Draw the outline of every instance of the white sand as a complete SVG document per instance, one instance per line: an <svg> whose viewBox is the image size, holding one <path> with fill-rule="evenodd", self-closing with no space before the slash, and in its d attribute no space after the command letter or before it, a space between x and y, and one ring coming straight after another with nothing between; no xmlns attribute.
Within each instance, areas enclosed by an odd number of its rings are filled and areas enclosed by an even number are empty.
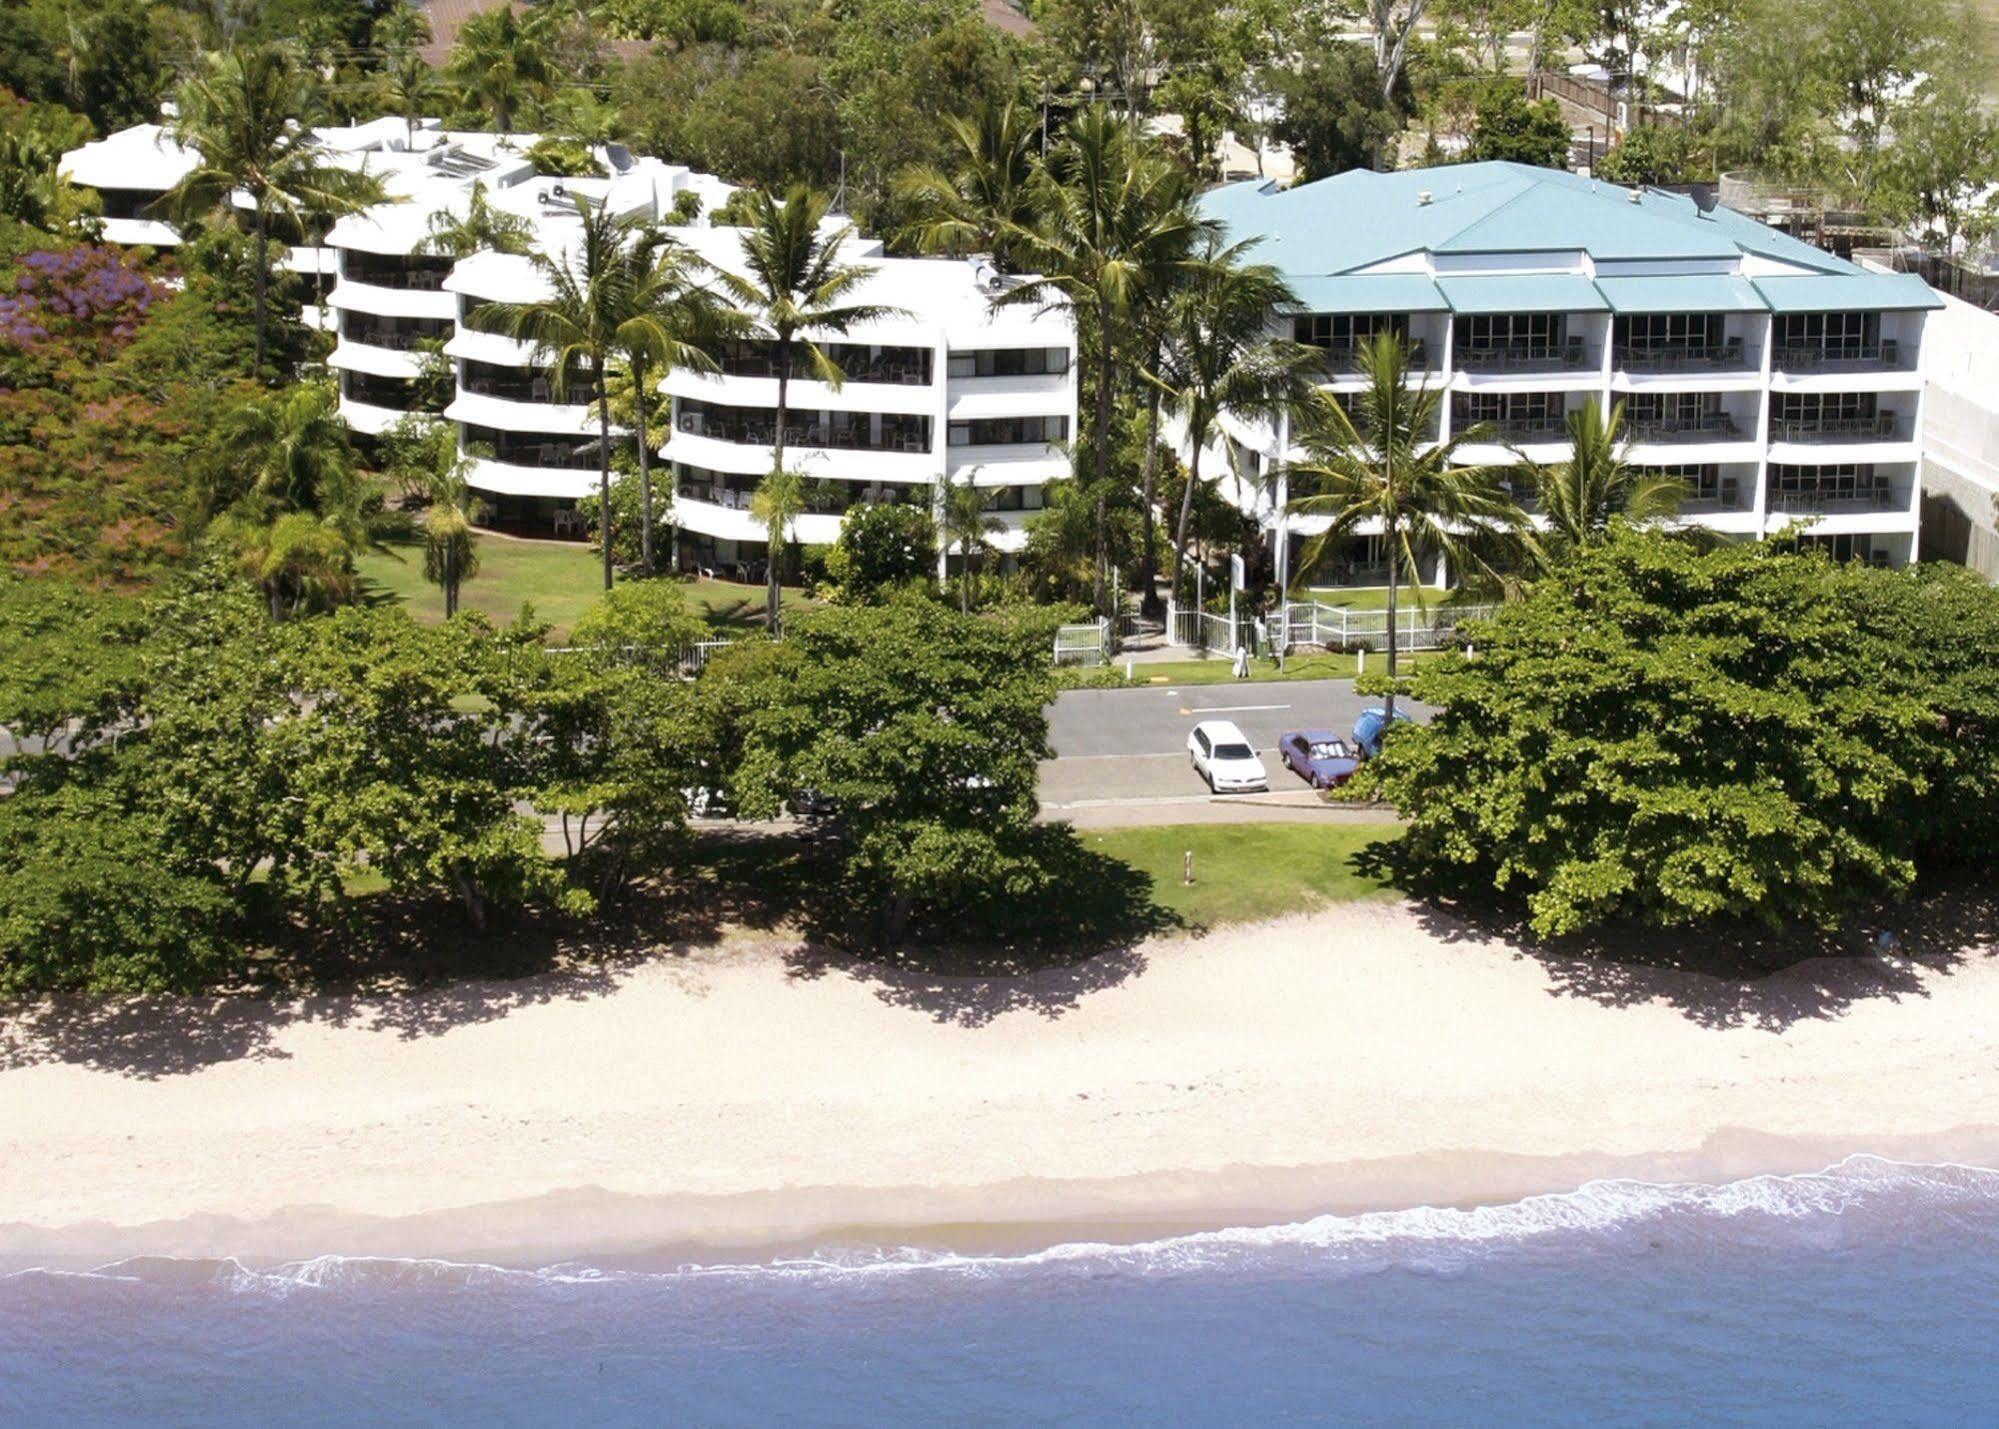
<svg viewBox="0 0 1999 1429"><path fill-rule="evenodd" d="M1134 1225L1282 1216L1310 1208L1489 1198L1570 1186L1595 1174L1714 1176L1817 1167L1849 1151L1981 1160L1999 1142L1999 957L1974 951L1946 970L1896 968L1868 959L1811 964L1747 988L1669 973L1579 992L1571 971L1478 939L1440 939L1404 908L1365 906L1182 941L1014 984L910 986L863 971L800 975L772 944L737 944L593 977L476 986L400 1004L329 1002L280 1010L171 1008L129 1019L94 1067L59 1058L0 1071L0 1254L133 1252L306 1254L337 1249L437 1254L501 1246L523 1255L701 1240L762 1240L926 1226L1106 1219ZM17 1029L0 1065L48 1055Z"/></svg>

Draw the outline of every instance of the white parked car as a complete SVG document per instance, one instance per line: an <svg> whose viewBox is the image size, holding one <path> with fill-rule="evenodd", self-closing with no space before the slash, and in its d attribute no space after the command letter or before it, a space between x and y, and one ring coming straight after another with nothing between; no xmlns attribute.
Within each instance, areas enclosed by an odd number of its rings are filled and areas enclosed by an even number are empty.
<svg viewBox="0 0 1999 1429"><path fill-rule="evenodd" d="M1215 720L1198 723L1189 734L1187 746L1193 767L1216 793L1261 791L1269 788L1265 767L1245 736L1232 721Z"/></svg>

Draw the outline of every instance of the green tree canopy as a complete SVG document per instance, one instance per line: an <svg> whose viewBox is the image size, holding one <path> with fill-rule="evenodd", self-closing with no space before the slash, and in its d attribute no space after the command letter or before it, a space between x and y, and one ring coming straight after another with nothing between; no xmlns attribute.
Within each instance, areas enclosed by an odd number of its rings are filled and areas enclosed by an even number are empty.
<svg viewBox="0 0 1999 1429"><path fill-rule="evenodd" d="M1999 740L1999 595L1954 573L1879 571L1759 544L1699 551L1685 542L1624 530L1575 557L1475 631L1477 659L1451 655L1419 670L1413 692L1440 711L1428 727L1398 729L1366 773L1366 787L1393 800L1411 819L1404 849L1414 869L1430 877L1467 880L1524 900L1534 930L1551 937L1621 917L1670 926L1727 917L1812 926L1834 922L1873 899L1908 892L1925 861L1992 847L1999 801L1993 782Z"/></svg>

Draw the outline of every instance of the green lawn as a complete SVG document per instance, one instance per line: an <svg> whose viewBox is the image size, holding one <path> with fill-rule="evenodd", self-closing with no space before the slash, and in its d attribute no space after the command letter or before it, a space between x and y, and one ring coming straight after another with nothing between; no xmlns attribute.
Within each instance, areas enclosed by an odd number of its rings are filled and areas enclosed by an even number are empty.
<svg viewBox="0 0 1999 1429"><path fill-rule="evenodd" d="M602 593L601 562L592 546L570 542L521 540L483 534L476 538L480 572L461 587L461 608L479 611L501 624L513 620L524 601L532 604L538 618L552 625L554 638L561 639ZM419 619L433 621L442 619L442 597L438 588L424 580L422 546L404 542L364 553L356 561L365 593L378 599L404 601ZM763 587L697 579L683 584L690 606L717 627L746 629L761 623L764 600ZM795 609L807 603L801 591L786 590L786 608Z"/></svg>
<svg viewBox="0 0 1999 1429"><path fill-rule="evenodd" d="M1354 869L1354 856L1367 845L1400 836L1394 825L1276 824L1176 825L1077 832L1086 847L1131 865L1151 879L1153 900L1196 928L1267 918L1328 903L1384 899L1396 896L1383 883ZM1183 884L1183 859L1188 850L1194 854L1195 884Z"/></svg>
<svg viewBox="0 0 1999 1429"><path fill-rule="evenodd" d="M1232 683L1232 662L1225 657L1133 663L1131 686L1198 686ZM1359 671L1359 656L1320 653L1290 655L1281 671L1268 657L1251 660L1250 682L1281 682L1354 678ZM1069 668L1057 673L1058 685L1095 688L1124 686L1124 664L1120 659L1110 667ZM1442 653L1433 651L1411 652L1399 652L1399 668L1407 675L1415 666ZM1367 655L1366 672L1372 674L1385 673L1385 656L1378 651Z"/></svg>
<svg viewBox="0 0 1999 1429"><path fill-rule="evenodd" d="M1357 611L1385 611L1387 604L1387 587L1299 587L1294 588L1292 599L1299 602L1313 601L1326 606ZM1441 591L1425 588L1420 603L1425 608L1450 604L1459 593L1453 588ZM1398 614L1419 605L1406 584L1398 592Z"/></svg>

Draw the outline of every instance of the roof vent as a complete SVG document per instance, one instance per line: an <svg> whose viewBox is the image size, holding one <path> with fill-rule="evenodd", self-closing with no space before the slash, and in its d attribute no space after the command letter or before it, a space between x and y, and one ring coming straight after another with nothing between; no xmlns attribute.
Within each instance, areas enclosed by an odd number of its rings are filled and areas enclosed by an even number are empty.
<svg viewBox="0 0 1999 1429"><path fill-rule="evenodd" d="M567 196L567 191L565 186L562 182L558 181L552 184L552 192L555 197L559 199Z"/></svg>
<svg viewBox="0 0 1999 1429"><path fill-rule="evenodd" d="M1633 188L1628 193L1628 202L1635 205L1641 203L1642 199L1642 191L1637 188Z"/></svg>
<svg viewBox="0 0 1999 1429"><path fill-rule="evenodd" d="M1433 196L1431 191L1427 190L1421 190L1417 197L1419 206L1428 206L1432 201Z"/></svg>

